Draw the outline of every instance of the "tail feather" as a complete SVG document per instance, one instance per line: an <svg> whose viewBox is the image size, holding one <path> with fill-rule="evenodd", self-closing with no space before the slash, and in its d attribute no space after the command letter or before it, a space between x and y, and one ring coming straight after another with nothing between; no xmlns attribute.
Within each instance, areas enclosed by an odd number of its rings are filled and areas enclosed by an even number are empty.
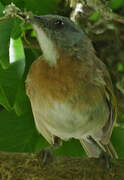
<svg viewBox="0 0 124 180"><path fill-rule="evenodd" d="M109 141L110 142L106 145L103 145L107 153L113 158L118 159L118 156L111 142Z"/></svg>
<svg viewBox="0 0 124 180"><path fill-rule="evenodd" d="M101 152L101 151L98 146L97 146L94 144L90 143L87 141L83 139L81 139L80 142L84 149L88 157L93 157L98 158L100 156Z"/></svg>
<svg viewBox="0 0 124 180"><path fill-rule="evenodd" d="M118 159L118 156L115 150L114 149L114 148L111 142L109 142L109 143L105 145L100 142L96 142L96 141L89 142L83 139L81 139L80 142L86 152L88 156L89 157L93 157L97 158L100 157L101 153L104 152L108 153L112 158Z"/></svg>

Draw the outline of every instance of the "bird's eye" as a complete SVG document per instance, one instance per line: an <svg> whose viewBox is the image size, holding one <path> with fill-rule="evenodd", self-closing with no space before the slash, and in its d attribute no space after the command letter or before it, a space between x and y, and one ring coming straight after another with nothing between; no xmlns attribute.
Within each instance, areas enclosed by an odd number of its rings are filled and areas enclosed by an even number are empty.
<svg viewBox="0 0 124 180"><path fill-rule="evenodd" d="M64 25L64 22L62 20L58 19L59 20L56 20L54 24L58 26L60 26Z"/></svg>

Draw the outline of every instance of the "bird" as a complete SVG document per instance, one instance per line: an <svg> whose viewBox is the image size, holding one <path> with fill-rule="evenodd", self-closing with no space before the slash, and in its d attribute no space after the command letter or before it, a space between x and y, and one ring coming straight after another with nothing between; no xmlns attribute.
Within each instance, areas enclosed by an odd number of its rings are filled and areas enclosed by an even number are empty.
<svg viewBox="0 0 124 180"><path fill-rule="evenodd" d="M80 142L89 158L99 158L103 153L108 154L113 158L119 158L110 140L112 132L117 116L117 105L112 83L110 76L105 64L96 56L96 53L91 41L84 31L68 18L58 15L51 15L33 16L28 19L34 30L42 52L42 55L33 62L29 70L26 80L26 93L30 101L36 127L38 131L48 142L53 147L57 147L61 145L62 141L66 141L72 138L78 139Z"/></svg>

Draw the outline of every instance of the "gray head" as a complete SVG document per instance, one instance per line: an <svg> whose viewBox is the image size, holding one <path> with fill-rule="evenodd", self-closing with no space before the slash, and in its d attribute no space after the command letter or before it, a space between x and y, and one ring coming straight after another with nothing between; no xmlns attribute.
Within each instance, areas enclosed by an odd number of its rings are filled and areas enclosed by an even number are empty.
<svg viewBox="0 0 124 180"><path fill-rule="evenodd" d="M59 56L57 49L64 50L65 52L74 50L76 48L78 49L80 45L85 43L83 43L84 39L86 43L87 39L87 38L81 29L76 26L69 18L56 15L46 15L44 16L34 16L31 20L31 24L33 25L35 32L36 30L37 38L38 40L41 48L46 59L47 60L51 63L55 64L57 59Z"/></svg>

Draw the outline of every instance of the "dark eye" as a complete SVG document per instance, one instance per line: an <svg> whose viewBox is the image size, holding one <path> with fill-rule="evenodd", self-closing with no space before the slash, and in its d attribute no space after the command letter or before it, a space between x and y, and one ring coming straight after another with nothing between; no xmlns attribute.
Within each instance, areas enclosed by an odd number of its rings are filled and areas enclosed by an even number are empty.
<svg viewBox="0 0 124 180"><path fill-rule="evenodd" d="M57 19L59 20L57 20L53 23L58 26L63 26L64 24L63 20Z"/></svg>

